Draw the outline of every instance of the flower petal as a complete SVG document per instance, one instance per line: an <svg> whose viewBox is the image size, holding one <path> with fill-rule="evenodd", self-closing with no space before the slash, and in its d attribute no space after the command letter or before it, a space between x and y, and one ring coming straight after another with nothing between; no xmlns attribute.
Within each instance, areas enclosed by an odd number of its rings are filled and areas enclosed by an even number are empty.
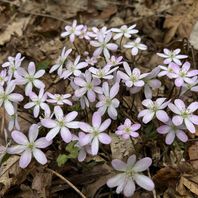
<svg viewBox="0 0 198 198"><path fill-rule="evenodd" d="M31 161L32 157L32 153L30 149L28 149L24 151L20 158L19 162L19 166L22 168L26 168L29 164Z"/></svg>
<svg viewBox="0 0 198 198"><path fill-rule="evenodd" d="M152 180L148 177L144 175L139 174L135 174L137 175L134 175L134 179L137 184L141 187L149 191L152 191L154 188L154 184Z"/></svg>
<svg viewBox="0 0 198 198"><path fill-rule="evenodd" d="M36 160L41 164L43 165L47 163L47 159L44 153L39 149L34 149L33 151L33 155Z"/></svg>
<svg viewBox="0 0 198 198"><path fill-rule="evenodd" d="M27 138L22 132L18 131L13 131L11 135L14 141L19 144L24 145L28 144L29 142Z"/></svg>
<svg viewBox="0 0 198 198"><path fill-rule="evenodd" d="M145 169L149 169L148 168L152 163L152 162L151 158L147 157L144 158L139 160L135 163L135 164L133 168L134 171L137 172L141 172L147 170Z"/></svg>

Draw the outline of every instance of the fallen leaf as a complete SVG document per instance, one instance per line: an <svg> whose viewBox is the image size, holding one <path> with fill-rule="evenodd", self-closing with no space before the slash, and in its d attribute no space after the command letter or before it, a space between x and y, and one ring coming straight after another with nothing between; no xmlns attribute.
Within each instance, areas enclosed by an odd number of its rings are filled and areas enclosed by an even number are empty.
<svg viewBox="0 0 198 198"><path fill-rule="evenodd" d="M198 142L194 142L194 144L193 144L189 147L188 152L190 160L190 162L195 169L198 169Z"/></svg>
<svg viewBox="0 0 198 198"><path fill-rule="evenodd" d="M189 0L184 3L185 4L179 4L181 5L174 6L173 11L176 14L172 16L167 16L164 23L164 28L167 28L168 30L166 34L165 33L164 41L165 43L169 43L176 34L181 38L189 38L190 34L195 23L198 17L198 11L197 13L198 7L198 1L196 0Z"/></svg>
<svg viewBox="0 0 198 198"><path fill-rule="evenodd" d="M10 40L12 35L15 34L19 35L17 36L22 36L24 30L27 26L30 19L30 17L26 17L24 18L17 18L17 20L12 22L11 24L8 24L7 28L1 33L0 34L0 45L3 45Z"/></svg>

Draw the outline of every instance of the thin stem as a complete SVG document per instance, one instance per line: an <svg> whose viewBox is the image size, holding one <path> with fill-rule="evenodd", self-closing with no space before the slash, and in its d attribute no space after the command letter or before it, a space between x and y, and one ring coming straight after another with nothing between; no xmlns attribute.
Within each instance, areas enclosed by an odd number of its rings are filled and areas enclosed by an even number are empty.
<svg viewBox="0 0 198 198"><path fill-rule="evenodd" d="M133 140L131 136L130 135L130 139L134 148L134 150L137 157L137 152L134 141Z"/></svg>
<svg viewBox="0 0 198 198"><path fill-rule="evenodd" d="M175 89L175 84L173 85L168 97L170 99L173 93L174 87Z"/></svg>
<svg viewBox="0 0 198 198"><path fill-rule="evenodd" d="M67 179L57 172L49 168L47 168L47 170L55 175L65 182L79 194L82 198L86 198L86 196L75 186L68 180Z"/></svg>

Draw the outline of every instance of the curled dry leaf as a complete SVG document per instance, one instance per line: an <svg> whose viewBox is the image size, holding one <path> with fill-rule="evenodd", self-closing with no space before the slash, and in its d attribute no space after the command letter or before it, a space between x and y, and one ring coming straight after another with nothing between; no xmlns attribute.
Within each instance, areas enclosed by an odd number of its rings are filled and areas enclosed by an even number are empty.
<svg viewBox="0 0 198 198"><path fill-rule="evenodd" d="M195 142L194 144L189 147L188 152L190 160L190 162L195 169L198 169L198 142Z"/></svg>

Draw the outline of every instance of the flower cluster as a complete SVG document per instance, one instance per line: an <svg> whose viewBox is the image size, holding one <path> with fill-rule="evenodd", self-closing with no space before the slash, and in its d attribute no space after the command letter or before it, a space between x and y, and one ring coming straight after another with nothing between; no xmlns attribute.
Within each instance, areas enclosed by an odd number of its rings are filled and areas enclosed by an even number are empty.
<svg viewBox="0 0 198 198"><path fill-rule="evenodd" d="M166 135L165 142L168 146L174 142L176 137L183 142L188 142L188 133L195 133L198 120L196 113L198 102L192 100L186 100L184 93L198 93L198 70L192 69L190 62L186 61L188 56L180 54L181 49L164 49L162 53L156 53L164 59L163 63L150 70L143 67L138 62L139 58L146 53L147 47L137 33L136 25L128 26L124 25L119 28L110 28L104 27L100 28L94 27L90 28L82 24L78 25L76 19L71 25L67 25L61 36L70 42L69 46L64 46L60 55L49 69L38 69L36 63L30 62L26 67L23 56L19 53L14 57L8 57L8 61L3 64L0 74L0 105L10 117L8 128L12 138L16 142L16 146L11 146L7 149L7 153L21 155L19 165L23 168L27 167L33 157L41 164L47 164L47 158L41 150L56 142L60 138L64 141L60 143L68 144L73 142L78 150L78 160L82 162L86 159L87 155L94 156L98 154L102 146L111 144L112 140L111 133L116 133L120 138L139 141L145 132L145 128L150 125L154 126L157 136L164 138L160 134ZM141 187L150 191L154 189L154 184L150 178L141 173L151 166L152 160L146 157L136 162L136 156L132 155L126 163L116 159L112 161L112 166L121 173L108 180L107 184L110 188L117 187L116 192L119 193L123 192L125 196L132 196L135 190L135 183ZM64 92L58 90L54 93L44 84L45 73L57 75L58 82L67 82L68 91ZM20 123L17 119L22 110L34 117L35 123L30 126L28 138L20 131ZM82 44L85 44L82 54L75 43L83 40ZM131 59L126 57L126 51L130 52ZM42 128L42 137L37 138L40 134ZM173 88L169 89L171 82ZM141 102L136 101L137 97Z"/></svg>

